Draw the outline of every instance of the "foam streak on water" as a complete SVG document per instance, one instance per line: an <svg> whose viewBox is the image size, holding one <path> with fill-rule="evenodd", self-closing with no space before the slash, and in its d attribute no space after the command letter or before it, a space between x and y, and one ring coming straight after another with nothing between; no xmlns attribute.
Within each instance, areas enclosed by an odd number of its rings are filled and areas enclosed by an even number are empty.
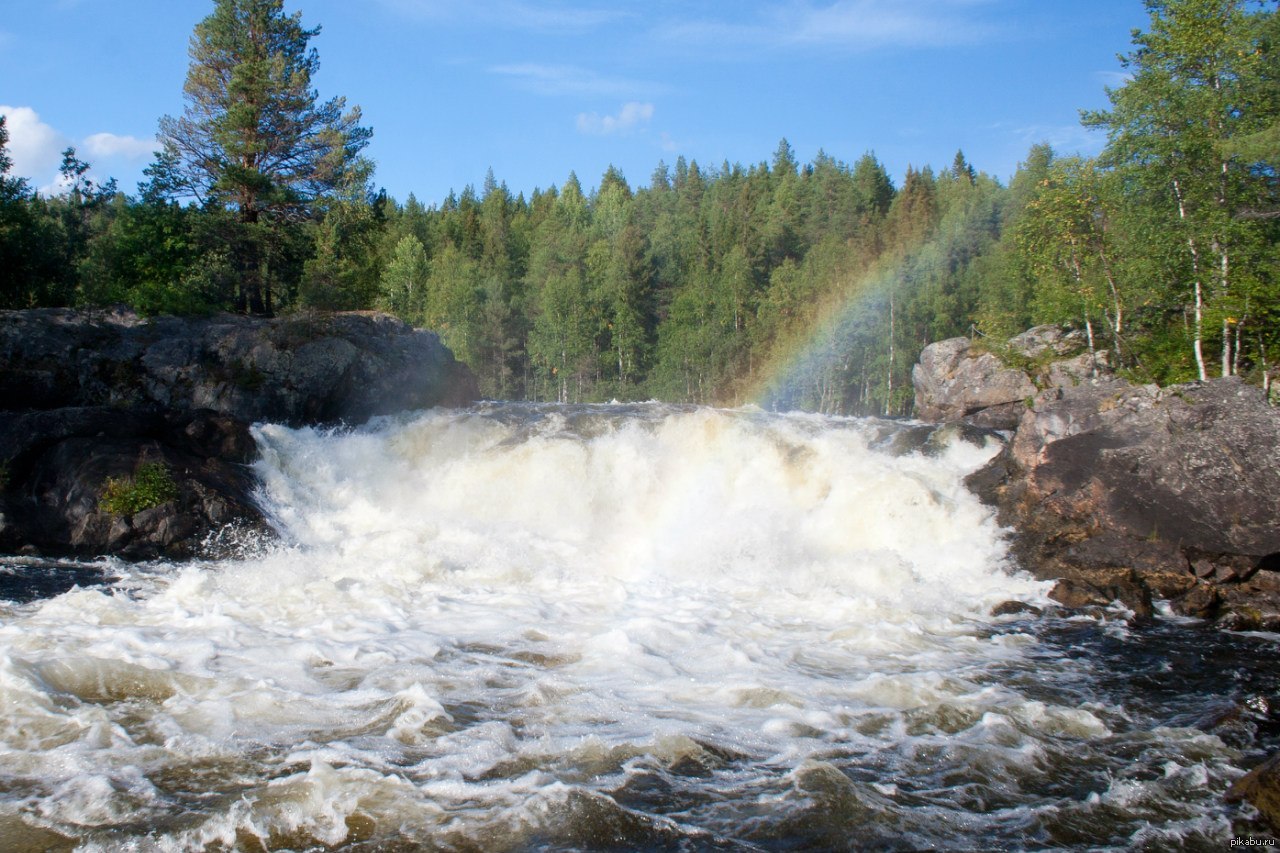
<svg viewBox="0 0 1280 853"><path fill-rule="evenodd" d="M1140 730L1107 701L1084 702L1037 687L1076 668L1021 629L994 630L989 608L1008 599L1040 600L1044 587L1009 571L999 529L961 481L995 450L957 441L939 453L894 455L877 448L891 427L867 422L654 406L557 408L506 405L385 420L351 433L258 427L262 497L285 543L249 559L132 569L112 588L75 590L45 601L0 609L0 830L13 849L371 849L681 848L768 849L783 846L980 849L990 838L1050 845L1102 838L1119 847L1223 836L1224 818L1194 792L1230 777L1231 750L1197 729ZM1131 778L1107 756L1120 745L1158 771ZM1100 755L1088 777L1062 771L1091 749Z"/></svg>

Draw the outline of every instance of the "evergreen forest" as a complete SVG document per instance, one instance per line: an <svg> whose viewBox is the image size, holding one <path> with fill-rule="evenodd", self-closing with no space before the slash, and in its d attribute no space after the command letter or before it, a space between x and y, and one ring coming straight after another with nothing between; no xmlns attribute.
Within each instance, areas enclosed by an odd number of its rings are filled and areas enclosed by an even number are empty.
<svg viewBox="0 0 1280 853"><path fill-rule="evenodd" d="M64 153L61 194L42 195L11 173L6 130L0 118L0 308L128 304L143 314L254 313L379 309L435 331L476 374L488 398L560 401L659 400L859 414L911 415L911 368L924 345L967 334L997 347L1011 335L1043 322L1073 326L1126 377L1161 384L1235 374L1270 388L1280 345L1280 28L1274 4L1231 0L1145 0L1150 22L1123 59L1127 81L1110 92L1110 109L1081 116L1108 139L1099 157L1070 156L1036 144L1006 186L957 153L951 163L919 166L896 182L872 152L799 160L786 140L749 163L659 162L648 176L569 174L556 186L515 194L494 174L431 205L376 190L360 111L340 98L320 102L309 81L319 62L299 14L285 14L281 0L221 0L193 34L184 115L160 119L160 150L135 194L92 181L73 148Z"/></svg>

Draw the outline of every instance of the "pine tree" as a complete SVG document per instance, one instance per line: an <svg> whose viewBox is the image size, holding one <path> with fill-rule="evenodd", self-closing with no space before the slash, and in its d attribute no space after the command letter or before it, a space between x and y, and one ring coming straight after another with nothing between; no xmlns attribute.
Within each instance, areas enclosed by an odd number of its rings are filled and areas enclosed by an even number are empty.
<svg viewBox="0 0 1280 853"><path fill-rule="evenodd" d="M169 196L229 207L236 211L243 232L235 243L241 281L238 307L253 313L271 313L271 277L264 273L273 226L310 216L315 203L349 182L352 168L369 168L359 155L372 133L360 124L360 108L347 109L343 97L320 103L310 81L318 66L318 53L307 45L320 28L304 29L300 13L285 15L282 0L216 0L215 10L196 26L189 48L191 62L184 87L185 108L182 116L161 118L159 137L163 147L151 171L153 182Z"/></svg>

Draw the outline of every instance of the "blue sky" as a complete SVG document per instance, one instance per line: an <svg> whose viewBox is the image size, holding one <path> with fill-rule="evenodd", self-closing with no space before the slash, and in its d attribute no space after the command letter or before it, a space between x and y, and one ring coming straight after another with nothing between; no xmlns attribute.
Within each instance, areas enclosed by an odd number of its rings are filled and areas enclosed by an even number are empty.
<svg viewBox="0 0 1280 853"><path fill-rule="evenodd" d="M550 0L286 0L286 8L324 31L313 41L322 62L315 84L323 98L339 95L360 106L375 135L367 153L378 163L374 182L402 201L412 191L422 202L438 202L452 189L482 185L488 167L515 192L561 184L572 169L590 189L611 163L621 169L633 186L646 185L659 159L671 164L681 155L705 165L768 161L784 136L806 163L821 150L848 163L872 150L899 182L908 165L946 167L960 148L976 167L1007 181L1032 144L1046 140L1063 152L1097 153L1103 140L1079 127L1078 110L1106 106L1104 87L1122 81L1116 54L1129 51L1131 30L1147 23L1141 0ZM213 7L212 0L0 0L0 111L7 115L16 172L52 192L62 148L73 144L99 177L113 174L131 192L150 158L159 116L180 114L190 31Z"/></svg>

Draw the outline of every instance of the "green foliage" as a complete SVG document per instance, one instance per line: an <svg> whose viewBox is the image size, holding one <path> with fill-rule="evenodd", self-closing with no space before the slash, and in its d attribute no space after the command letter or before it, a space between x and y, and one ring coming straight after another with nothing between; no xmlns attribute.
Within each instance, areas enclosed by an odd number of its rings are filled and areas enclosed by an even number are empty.
<svg viewBox="0 0 1280 853"><path fill-rule="evenodd" d="M648 398L733 405L749 402L846 414L909 415L912 407L911 368L925 344L960 334L1002 341L1034 324L1060 323L1083 329L1124 376L1165 383L1221 372L1268 384L1280 349L1280 130L1280 20L1272 7L1243 0L1147 0L1151 23L1125 60L1133 78L1111 93L1111 110L1086 115L1087 124L1106 129L1110 142L1100 158L1058 157L1047 144L1033 146L1007 188L958 153L943 169L909 168L900 189L870 151L849 165L821 151L805 165L783 139L768 161L707 167L684 159L655 167L648 186L634 186L612 165L591 190L571 172L562 186L515 196L493 174L432 206L369 192L370 166L360 155L369 133L339 99L320 103L309 85L318 60L298 15L285 15L280 0L216 0L214 12L196 28L183 117L162 120L161 149L138 199L86 181L87 166L69 149L63 160L68 193L45 199L8 174L7 134L0 120L0 307L128 302L143 313L295 310L313 320L316 311L380 308L433 329L475 372L488 397L575 401ZM298 130L317 144L285 169L271 169L254 152L296 152ZM258 382L248 371L234 380L249 390Z"/></svg>
<svg viewBox="0 0 1280 853"><path fill-rule="evenodd" d="M214 11L196 26L190 45L191 62L184 87L185 109L183 116L161 118L159 136L163 147L150 171L156 193L167 198L188 198L237 213L239 227L228 242L238 279L237 306L254 313L273 313L278 284L272 271L278 270L289 224L313 216L320 200L336 197L354 184L363 189L372 167L358 153L367 145L372 131L360 125L360 108L347 109L343 97L320 103L310 81L318 68L318 54L308 43L320 30L303 28L300 13L285 15L282 0L216 0ZM332 235L311 278L320 282L306 292L313 302L334 302L334 282L344 277Z"/></svg>
<svg viewBox="0 0 1280 853"><path fill-rule="evenodd" d="M131 516L141 511L161 505L177 498L178 488L168 467L163 462L142 463L137 469L133 477L119 478L108 478L99 497L99 507L113 515L123 517Z"/></svg>
<svg viewBox="0 0 1280 853"><path fill-rule="evenodd" d="M396 245L394 252L382 273L381 284L381 305L386 309L411 322L421 322L426 310L427 288L432 269L427 254L419 238L413 234L406 234Z"/></svg>
<svg viewBox="0 0 1280 853"><path fill-rule="evenodd" d="M1159 283L1160 296L1182 302L1189 316L1189 342L1199 379L1209 376L1208 352L1218 351L1220 375L1238 373L1243 363L1262 361L1264 346L1275 343L1278 331L1272 326L1257 344L1235 334L1232 321L1257 325L1257 312L1277 302L1275 270L1260 247L1276 244L1275 226L1258 209L1274 196L1274 171L1266 136L1280 115L1276 91L1276 11L1242 0L1149 0L1150 30L1134 34L1135 49L1125 60L1133 79L1111 93L1112 110L1086 114L1086 124L1107 129L1110 142L1100 162L1124 182L1125 212L1140 215L1145 227L1130 249L1134 257L1150 256L1144 272L1164 271L1169 277Z"/></svg>

